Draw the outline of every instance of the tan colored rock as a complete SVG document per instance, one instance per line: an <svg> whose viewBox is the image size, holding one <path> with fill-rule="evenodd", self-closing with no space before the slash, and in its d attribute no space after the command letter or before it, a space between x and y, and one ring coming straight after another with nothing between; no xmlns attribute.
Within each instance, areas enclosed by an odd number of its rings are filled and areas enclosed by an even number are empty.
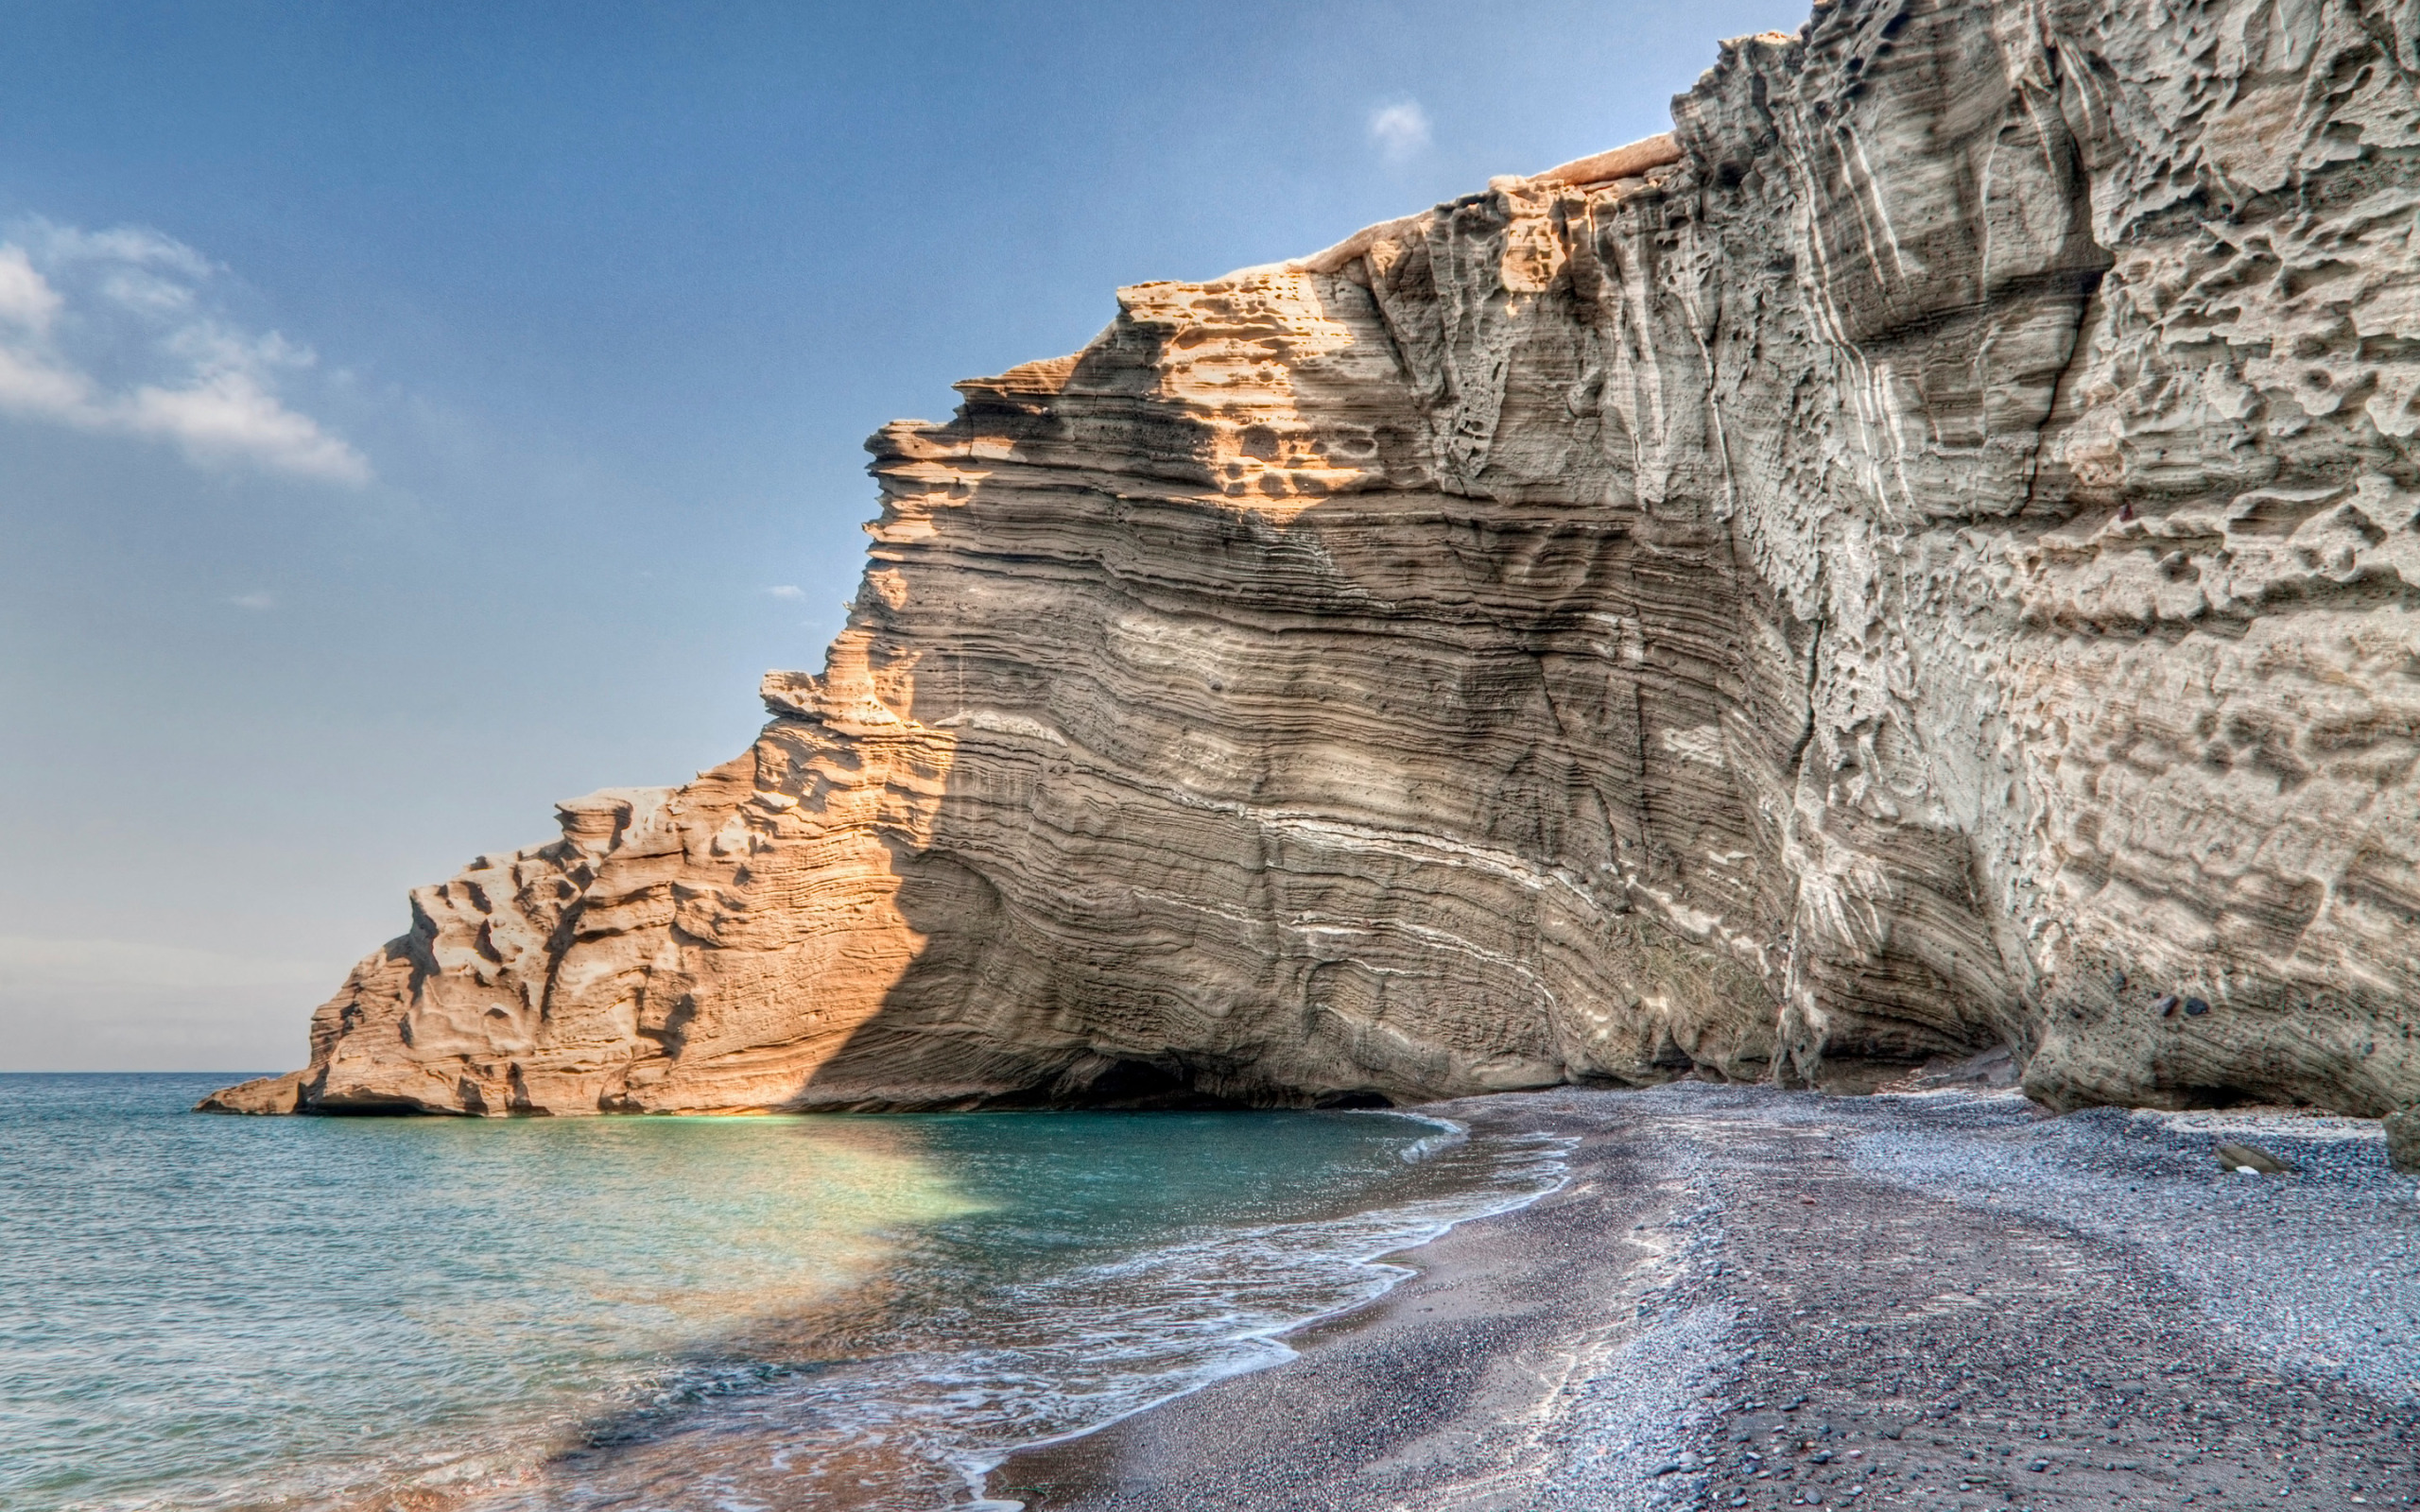
<svg viewBox="0 0 2420 1512"><path fill-rule="evenodd" d="M257 1078L216 1091L196 1104L195 1111L248 1114L292 1114L304 1109L304 1088L312 1074L307 1070L275 1076Z"/></svg>
<svg viewBox="0 0 2420 1512"><path fill-rule="evenodd" d="M304 1107L487 1112L906 1106L1198 1095L1286 1103L1698 1074L1870 1085L1873 1068L2014 1045L2031 1093L2061 1106L2256 1096L2380 1114L2420 1095L2420 64L2408 18L2383 6L1837 3L1798 34L1733 42L1653 140L1384 224L1296 264L1121 291L1119 318L1083 352L968 384L949 424L895 423L871 442L883 500L863 589L822 674L769 677L770 721L751 752L679 789L612 791L562 806L562 837L414 893L412 929L365 962L314 1021Z"/></svg>
<svg viewBox="0 0 2420 1512"><path fill-rule="evenodd" d="M1671 133L1663 133L1619 147L1564 163L1534 177L1540 181L1558 185L1587 186L1614 182L1624 179L1643 177L1652 170L1679 163L1684 158L1677 140Z"/></svg>

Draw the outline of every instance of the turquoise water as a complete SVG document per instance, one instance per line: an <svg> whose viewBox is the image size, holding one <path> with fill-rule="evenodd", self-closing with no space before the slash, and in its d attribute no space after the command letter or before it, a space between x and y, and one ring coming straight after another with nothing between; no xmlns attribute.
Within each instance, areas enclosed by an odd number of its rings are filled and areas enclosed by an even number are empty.
<svg viewBox="0 0 2420 1512"><path fill-rule="evenodd" d="M958 1499L1004 1448L1094 1426L1205 1380L1283 1357L1273 1331L1376 1294L1402 1272L1365 1261L1541 1191L1558 1170L1551 1147L1467 1141L1431 1122L1386 1113L1037 1113L869 1117L467 1121L210 1118L182 1111L222 1077L0 1075L0 1510L153 1508L934 1507Z"/></svg>

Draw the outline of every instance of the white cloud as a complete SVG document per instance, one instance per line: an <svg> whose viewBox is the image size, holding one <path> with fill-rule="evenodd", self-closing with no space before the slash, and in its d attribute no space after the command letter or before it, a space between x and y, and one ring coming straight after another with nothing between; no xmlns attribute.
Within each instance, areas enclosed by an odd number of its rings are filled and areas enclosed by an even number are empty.
<svg viewBox="0 0 2420 1512"><path fill-rule="evenodd" d="M94 402L91 382L81 373L64 368L36 352L20 351L0 339L0 412L78 424L100 416Z"/></svg>
<svg viewBox="0 0 2420 1512"><path fill-rule="evenodd" d="M92 232L36 220L0 246L0 414L87 431L167 441L200 468L243 467L355 487L371 481L371 467L359 452L285 403L278 390L278 373L312 368L317 356L274 332L254 335L212 310L206 299L207 283L220 271L190 248L140 227Z"/></svg>
<svg viewBox="0 0 2420 1512"><path fill-rule="evenodd" d="M265 611L274 608L275 601L271 595L265 592L254 592L231 597L227 602L233 606L255 611Z"/></svg>
<svg viewBox="0 0 2420 1512"><path fill-rule="evenodd" d="M194 283L203 281L221 269L186 245L145 227L120 227L95 233L36 218L24 229L26 237L46 264L96 263L124 267L157 267Z"/></svg>
<svg viewBox="0 0 2420 1512"><path fill-rule="evenodd" d="M1431 139L1430 123L1423 108L1415 101L1405 101L1378 108L1370 114L1367 127L1369 138L1389 163L1400 164L1407 162L1427 147Z"/></svg>
<svg viewBox="0 0 2420 1512"><path fill-rule="evenodd" d="M38 334L46 332L61 301L40 273L34 269L24 248L13 245L0 245L0 319Z"/></svg>
<svg viewBox="0 0 2420 1512"><path fill-rule="evenodd" d="M249 462L304 477L356 486L370 481L367 461L347 443L321 431L312 420L287 408L252 374L239 369L221 369L177 389L146 385L132 394L127 422L133 431L173 439L192 459L203 465Z"/></svg>
<svg viewBox="0 0 2420 1512"><path fill-rule="evenodd" d="M800 587L793 585L781 585L769 588L766 591L770 596L786 601L802 601L805 595Z"/></svg>

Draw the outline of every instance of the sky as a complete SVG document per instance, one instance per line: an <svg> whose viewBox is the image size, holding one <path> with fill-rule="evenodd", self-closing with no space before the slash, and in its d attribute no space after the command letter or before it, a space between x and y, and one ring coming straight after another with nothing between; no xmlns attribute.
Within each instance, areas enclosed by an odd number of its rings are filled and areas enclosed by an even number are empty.
<svg viewBox="0 0 2420 1512"><path fill-rule="evenodd" d="M1669 128L1668 100L1714 60L1719 38L1799 26L1805 0L1301 3L438 4L0 0L9 42L0 52L0 1070L285 1070L304 1061L307 1017L357 959L408 925L406 893L490 852L552 839L552 803L603 786L676 782L742 751L764 717L753 689L766 668L817 668L856 584L873 498L861 441L894 417L947 418L955 380L1079 349L1114 316L1118 284L1200 277L1315 250L1367 224Z"/></svg>

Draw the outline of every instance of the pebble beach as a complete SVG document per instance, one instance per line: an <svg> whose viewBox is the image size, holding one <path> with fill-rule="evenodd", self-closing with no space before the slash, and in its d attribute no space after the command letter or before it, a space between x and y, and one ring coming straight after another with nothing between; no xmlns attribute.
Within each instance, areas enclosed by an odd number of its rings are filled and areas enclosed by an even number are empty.
<svg viewBox="0 0 2420 1512"><path fill-rule="evenodd" d="M1402 1259L1419 1273L1368 1308L1298 1332L1291 1361L1219 1383L1087 1436L1014 1454L991 1476L990 1495L1036 1508L1775 1508L1798 1506L2325 1508L2420 1505L2420 1206L2411 1178L2390 1169L2377 1124L2275 1108L2173 1114L2101 1108L2055 1119L2013 1091L1960 1088L1858 1098L1685 1083L1645 1092L1574 1091L1467 1099L1429 1109L1482 1131L1571 1140L1568 1179L1530 1207L1462 1226ZM2292 1169L2270 1176L2227 1169L2215 1153L2221 1143L2257 1147Z"/></svg>

